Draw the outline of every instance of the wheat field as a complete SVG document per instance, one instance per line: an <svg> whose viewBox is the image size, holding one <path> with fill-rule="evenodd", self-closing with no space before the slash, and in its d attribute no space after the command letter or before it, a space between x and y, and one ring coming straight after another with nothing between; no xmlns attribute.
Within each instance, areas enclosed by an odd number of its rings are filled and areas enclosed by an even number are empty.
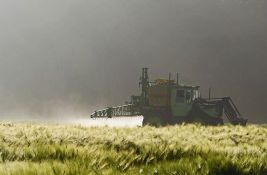
<svg viewBox="0 0 267 175"><path fill-rule="evenodd" d="M228 125L215 127L190 124L185 124L157 128L150 126L131 128L93 127L85 127L76 125L58 124L48 124L4 122L0 124L0 174L6 175L41 174L82 174L155 174L168 174L172 175L191 174L263 174L267 174L267 125L249 125L245 127Z"/></svg>

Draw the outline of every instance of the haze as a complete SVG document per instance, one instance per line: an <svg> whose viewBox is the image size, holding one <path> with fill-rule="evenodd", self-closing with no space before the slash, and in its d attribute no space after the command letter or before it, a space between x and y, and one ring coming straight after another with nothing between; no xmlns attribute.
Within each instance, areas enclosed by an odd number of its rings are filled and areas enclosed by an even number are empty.
<svg viewBox="0 0 267 175"><path fill-rule="evenodd" d="M108 106L122 104L133 94L138 94L138 83L141 67L146 66L150 68L151 79L158 77L167 77L169 72L179 72L183 83L201 86L203 96L207 95L208 86L212 87L213 97L231 96L245 118L252 122L262 123L267 121L267 69L267 1L263 0L138 0L131 1L119 0L13 0L6 1L0 0L0 118L25 117L42 118L88 117L93 110Z"/></svg>

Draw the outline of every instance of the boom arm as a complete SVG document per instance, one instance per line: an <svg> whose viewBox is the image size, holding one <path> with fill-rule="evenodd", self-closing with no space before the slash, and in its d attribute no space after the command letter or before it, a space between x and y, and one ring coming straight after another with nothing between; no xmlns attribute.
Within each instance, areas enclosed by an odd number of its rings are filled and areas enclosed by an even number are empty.
<svg viewBox="0 0 267 175"><path fill-rule="evenodd" d="M102 118L123 117L128 117L140 115L142 114L140 112L136 106L132 104L127 104L129 105L125 105L114 107L109 107L105 109L97 111L91 114L91 118Z"/></svg>
<svg viewBox="0 0 267 175"><path fill-rule="evenodd" d="M223 99L223 104L224 112L228 119L231 123L236 125L237 124L246 125L247 121L247 120L242 118L240 113L236 106L233 102L231 98L230 97L226 97L224 98Z"/></svg>

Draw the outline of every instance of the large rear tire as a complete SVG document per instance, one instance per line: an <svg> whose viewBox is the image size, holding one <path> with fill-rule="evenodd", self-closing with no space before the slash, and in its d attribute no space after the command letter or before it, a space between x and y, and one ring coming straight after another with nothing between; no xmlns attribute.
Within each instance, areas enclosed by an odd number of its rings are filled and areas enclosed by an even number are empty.
<svg viewBox="0 0 267 175"><path fill-rule="evenodd" d="M189 114L187 118L188 118L188 122L191 123L199 123L205 125L222 125L224 124L222 118L218 117L212 117L207 114L201 110L197 108L194 108Z"/></svg>

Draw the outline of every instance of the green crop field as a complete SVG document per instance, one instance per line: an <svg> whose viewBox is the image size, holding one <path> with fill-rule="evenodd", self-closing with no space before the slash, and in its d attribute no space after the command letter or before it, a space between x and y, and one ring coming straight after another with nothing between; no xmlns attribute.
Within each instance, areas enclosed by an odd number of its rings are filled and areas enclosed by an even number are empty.
<svg viewBox="0 0 267 175"><path fill-rule="evenodd" d="M215 127L209 127L198 125L181 125L157 128L148 126L133 128L87 127L57 124L0 123L0 174L8 175L37 174L146 174L168 174L172 175L179 174L243 174L267 174L267 125L249 125L245 127L228 125Z"/></svg>

